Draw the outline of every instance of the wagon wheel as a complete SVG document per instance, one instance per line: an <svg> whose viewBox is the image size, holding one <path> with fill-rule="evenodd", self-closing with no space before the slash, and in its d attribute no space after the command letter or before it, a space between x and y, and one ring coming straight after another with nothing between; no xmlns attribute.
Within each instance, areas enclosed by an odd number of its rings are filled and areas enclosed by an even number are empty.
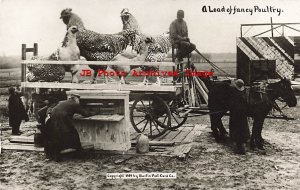
<svg viewBox="0 0 300 190"><path fill-rule="evenodd" d="M182 126L186 121L188 117L188 115L183 116L185 117L180 117L179 111L177 111L178 108L183 106L186 104L178 98L177 98L173 100L169 103L169 107L171 114L171 127L170 125L169 129L172 130L176 129Z"/></svg>
<svg viewBox="0 0 300 190"><path fill-rule="evenodd" d="M137 99L133 104L130 111L130 117L131 123L135 130L139 133L147 133L149 138L155 138L162 135L168 130L170 125L171 125L171 113L168 106L165 101L161 98L157 96L153 95L144 95Z"/></svg>

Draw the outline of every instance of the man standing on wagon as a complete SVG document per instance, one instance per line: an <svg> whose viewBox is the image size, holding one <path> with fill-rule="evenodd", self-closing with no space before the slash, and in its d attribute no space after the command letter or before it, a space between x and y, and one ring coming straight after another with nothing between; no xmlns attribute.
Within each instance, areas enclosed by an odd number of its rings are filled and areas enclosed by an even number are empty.
<svg viewBox="0 0 300 190"><path fill-rule="evenodd" d="M177 52L176 57L178 62L184 61L183 60L183 58L188 56L188 54L189 54L196 49L196 46L192 43L191 43L189 38L188 36L188 32L187 23L183 20L184 16L184 11L182 10L178 10L177 13L177 19L172 22L169 29L170 35L170 39L173 47L178 49Z"/></svg>

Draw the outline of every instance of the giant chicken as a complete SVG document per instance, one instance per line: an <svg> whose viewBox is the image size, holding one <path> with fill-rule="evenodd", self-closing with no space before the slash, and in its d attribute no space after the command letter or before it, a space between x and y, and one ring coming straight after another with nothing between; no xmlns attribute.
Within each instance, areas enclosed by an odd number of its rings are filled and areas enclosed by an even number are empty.
<svg viewBox="0 0 300 190"><path fill-rule="evenodd" d="M68 8L61 11L61 18L66 25L67 29L73 25L78 27L78 31L76 39L77 39L77 44L80 50L80 55L84 57L88 61L110 61L117 55L123 51L130 44L135 40L135 30L127 29L115 34L102 34L86 29L82 20L78 15L72 12L72 9ZM108 67L105 65L89 65L90 68L94 70L93 83L96 81L97 74L99 69L104 70Z"/></svg>

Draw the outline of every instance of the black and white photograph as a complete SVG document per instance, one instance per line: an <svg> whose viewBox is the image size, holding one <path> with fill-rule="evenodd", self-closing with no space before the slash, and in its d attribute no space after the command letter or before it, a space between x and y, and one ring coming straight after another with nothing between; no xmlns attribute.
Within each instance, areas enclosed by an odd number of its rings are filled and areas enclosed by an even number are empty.
<svg viewBox="0 0 300 190"><path fill-rule="evenodd" d="M294 0L89 0L0 0L0 189L7 190L74 189L171 189L300 189L300 94L300 1Z"/></svg>

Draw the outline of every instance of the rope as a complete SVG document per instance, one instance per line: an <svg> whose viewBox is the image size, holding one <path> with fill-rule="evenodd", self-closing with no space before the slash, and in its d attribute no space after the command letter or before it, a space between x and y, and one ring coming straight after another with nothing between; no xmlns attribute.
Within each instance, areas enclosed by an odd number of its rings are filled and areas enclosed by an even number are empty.
<svg viewBox="0 0 300 190"><path fill-rule="evenodd" d="M214 68L217 70L221 71L222 72L226 75L225 77L229 79L231 79L229 77L230 75L225 71L219 67L217 66L209 60L202 54L196 49L195 48L196 53L197 53L206 61Z"/></svg>

